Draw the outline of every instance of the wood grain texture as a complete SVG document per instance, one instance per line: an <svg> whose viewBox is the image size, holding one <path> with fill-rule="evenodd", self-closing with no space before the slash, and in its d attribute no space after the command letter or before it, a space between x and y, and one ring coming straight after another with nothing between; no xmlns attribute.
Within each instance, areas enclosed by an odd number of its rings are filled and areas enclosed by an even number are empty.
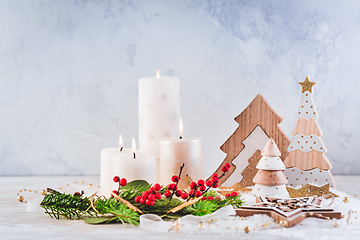
<svg viewBox="0 0 360 240"><path fill-rule="evenodd" d="M322 132L320 128L316 119L311 118L307 119L303 118L299 118L292 132L292 135L296 135L301 134L305 136L308 136L312 134L317 136L321 136L322 134Z"/></svg>
<svg viewBox="0 0 360 240"><path fill-rule="evenodd" d="M278 125L282 122L282 118L275 112L261 94L258 94L242 113L239 114L235 119L239 126L220 148L224 152L228 155L226 157L215 172L220 175L222 174L221 168L227 163L230 163L232 166L229 171L225 175L225 177L221 178L219 182L220 186L232 173L235 169L235 166L231 164L235 157L243 150L244 146L242 142L257 126L260 126L268 136L274 139L284 159L289 155L287 149L290 143L288 138Z"/></svg>
<svg viewBox="0 0 360 240"><path fill-rule="evenodd" d="M331 164L324 154L320 152L314 151L315 150L308 152L303 152L299 150L294 150L296 151L291 151L288 156L285 160L284 163L286 168L296 167L304 171L314 169L314 168L318 168L324 170L330 170L332 166L331 165Z"/></svg>

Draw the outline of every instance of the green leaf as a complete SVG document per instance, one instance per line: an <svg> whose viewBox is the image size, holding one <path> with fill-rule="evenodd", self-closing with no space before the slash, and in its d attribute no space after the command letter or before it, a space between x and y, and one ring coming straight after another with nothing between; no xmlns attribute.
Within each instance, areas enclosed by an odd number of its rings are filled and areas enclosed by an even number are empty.
<svg viewBox="0 0 360 240"><path fill-rule="evenodd" d="M113 220L114 220L114 217L96 217L92 218L86 218L85 221L86 223L91 224L97 224L108 223Z"/></svg>
<svg viewBox="0 0 360 240"><path fill-rule="evenodd" d="M120 187L120 190L129 190L138 188L143 187L150 187L150 185L147 181L143 180L136 180L129 182L126 186Z"/></svg>

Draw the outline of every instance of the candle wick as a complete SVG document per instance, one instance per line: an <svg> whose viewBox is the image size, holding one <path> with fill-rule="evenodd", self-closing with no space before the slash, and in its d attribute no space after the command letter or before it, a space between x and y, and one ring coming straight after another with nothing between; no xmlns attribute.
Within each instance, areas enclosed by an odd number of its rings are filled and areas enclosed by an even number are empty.
<svg viewBox="0 0 360 240"><path fill-rule="evenodd" d="M133 153L134 159L136 159L136 155L135 152Z"/></svg>
<svg viewBox="0 0 360 240"><path fill-rule="evenodd" d="M182 136L178 137L181 139L182 139Z"/></svg>
<svg viewBox="0 0 360 240"><path fill-rule="evenodd" d="M118 150L121 151L123 150L123 146Z"/></svg>

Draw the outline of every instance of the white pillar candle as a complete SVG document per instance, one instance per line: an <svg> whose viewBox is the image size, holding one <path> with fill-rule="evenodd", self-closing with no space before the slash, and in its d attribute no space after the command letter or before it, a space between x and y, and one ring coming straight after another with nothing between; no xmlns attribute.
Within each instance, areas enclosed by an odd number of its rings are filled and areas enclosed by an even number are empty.
<svg viewBox="0 0 360 240"><path fill-rule="evenodd" d="M158 73L158 77L143 78L139 79L139 151L151 154L155 156L157 164L156 170L157 182L160 182L159 145L159 140L164 137L177 137L180 112L179 83L179 79L176 77L160 77Z"/></svg>
<svg viewBox="0 0 360 240"><path fill-rule="evenodd" d="M113 156L112 163L112 176L118 176L121 178L126 178L128 182L135 180L145 180L152 184L156 183L156 166L155 157L150 154L140 152L135 150L135 142L133 138L133 150L130 152L119 152ZM118 189L118 183L113 183L113 189Z"/></svg>
<svg viewBox="0 0 360 240"><path fill-rule="evenodd" d="M187 174L194 182L204 177L204 166L202 144L202 138L181 138L162 138L160 141L160 161L161 183L162 185L166 185L173 182L171 180L172 176L179 174L180 166L184 163L185 165L182 172L180 181L178 186L182 189L186 188L188 185L188 181ZM182 123L180 119L180 136L182 136Z"/></svg>
<svg viewBox="0 0 360 240"><path fill-rule="evenodd" d="M112 164L113 160L113 156L119 153L122 148L122 152L131 152L131 149L127 148L123 148L123 143L121 135L119 138L119 148L110 148L102 149L101 152L100 174L100 195L104 195L107 198L111 196L111 193L113 189L114 191L113 184L113 178L112 171L113 167Z"/></svg>

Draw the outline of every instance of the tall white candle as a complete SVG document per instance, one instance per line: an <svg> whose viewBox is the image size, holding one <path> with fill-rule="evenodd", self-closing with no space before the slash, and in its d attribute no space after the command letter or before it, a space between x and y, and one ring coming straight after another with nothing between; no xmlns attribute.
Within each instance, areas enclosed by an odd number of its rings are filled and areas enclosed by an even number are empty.
<svg viewBox="0 0 360 240"><path fill-rule="evenodd" d="M121 151L122 152L131 152L131 149L125 148L123 148L123 141L121 136L120 134L119 141L119 147L117 148L110 148L102 149L101 152L100 174L100 195L104 195L107 198L111 196L112 189L113 190L114 190L113 185L113 171L112 173L113 167L113 156L117 154Z"/></svg>
<svg viewBox="0 0 360 240"><path fill-rule="evenodd" d="M141 78L139 81L139 150L142 152L149 153L155 156L157 164L156 173L158 182L160 181L159 146L159 140L164 137L173 137L177 136L180 112L179 83L179 79L176 77L160 77L159 72L157 77Z"/></svg>
<svg viewBox="0 0 360 240"><path fill-rule="evenodd" d="M173 175L178 175L181 165L185 163L178 186L182 189L188 187L188 181L187 174L192 180L196 181L201 178L204 178L204 166L202 144L202 138L182 138L182 124L180 124L180 138L162 138L160 141L160 157L161 179L161 184L164 185L171 183L171 179Z"/></svg>
<svg viewBox="0 0 360 240"><path fill-rule="evenodd" d="M130 152L119 152L113 156L112 169L112 176L118 176L121 178L126 178L128 182L135 180L145 180L152 184L156 183L156 165L155 158L153 155L136 151L135 146L135 142L133 138L133 150ZM113 183L113 189L118 189L118 183Z"/></svg>

